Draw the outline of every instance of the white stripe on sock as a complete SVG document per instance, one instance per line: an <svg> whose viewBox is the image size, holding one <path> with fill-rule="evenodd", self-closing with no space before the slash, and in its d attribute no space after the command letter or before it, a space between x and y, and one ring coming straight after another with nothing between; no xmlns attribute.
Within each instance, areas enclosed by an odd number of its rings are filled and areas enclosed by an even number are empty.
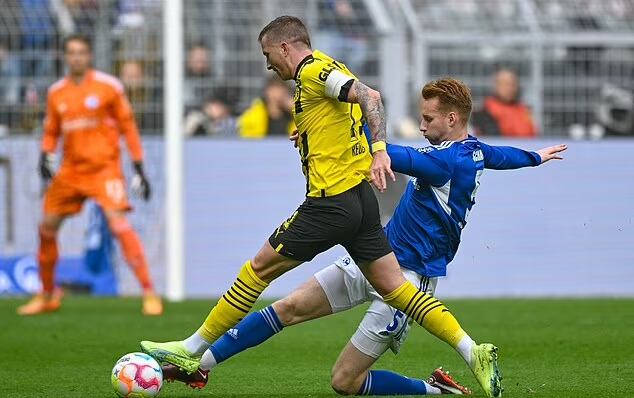
<svg viewBox="0 0 634 398"><path fill-rule="evenodd" d="M260 311L260 312L264 317L265 320L274 331L275 333L279 332L279 330L273 319L271 315L268 311L268 308L266 308Z"/></svg>

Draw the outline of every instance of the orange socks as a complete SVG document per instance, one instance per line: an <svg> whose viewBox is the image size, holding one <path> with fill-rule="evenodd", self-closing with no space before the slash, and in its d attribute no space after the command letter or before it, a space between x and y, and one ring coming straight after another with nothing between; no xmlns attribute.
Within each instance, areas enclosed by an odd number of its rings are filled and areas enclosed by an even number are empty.
<svg viewBox="0 0 634 398"><path fill-rule="evenodd" d="M145 292L153 290L152 282L147 262L142 244L138 236L129 223L126 218L121 217L110 221L110 226L111 230L120 243L125 260L131 268Z"/></svg>
<svg viewBox="0 0 634 398"><path fill-rule="evenodd" d="M54 272L58 257L57 236L57 232L40 225L39 230L39 235L40 243L38 253L39 270L43 288L43 292L48 295L52 294L54 289Z"/></svg>

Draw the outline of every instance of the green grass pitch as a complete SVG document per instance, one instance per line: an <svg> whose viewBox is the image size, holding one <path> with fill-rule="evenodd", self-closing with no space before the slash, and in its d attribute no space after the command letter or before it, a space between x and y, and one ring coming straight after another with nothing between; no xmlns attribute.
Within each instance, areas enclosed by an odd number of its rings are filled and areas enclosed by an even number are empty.
<svg viewBox="0 0 634 398"><path fill-rule="evenodd" d="M491 341L500 347L500 364L504 377L505 397L634 397L634 299L606 299L538 300L508 299L504 300L448 300L448 305L471 335L479 341ZM25 300L0 299L0 397L114 397L110 384L110 371L116 359L125 353L139 350L138 342L143 339L165 340L185 337L198 326L210 307L211 301L192 301L167 305L165 315L156 319L140 316L140 301L133 299L101 299L69 296L60 312L51 315L25 318L15 315L15 307ZM226 362L214 371L206 390L194 391L180 384L165 384L160 397L229 397L234 396L261 397L316 397L337 396L329 387L329 373L332 365L362 316L365 306L352 311L287 329L264 344ZM476 396L483 396L468 369L451 349L414 324L409 338L398 357L389 352L378 362L377 367L396 371L412 377L426 377L435 367L442 365L459 380L474 390Z"/></svg>

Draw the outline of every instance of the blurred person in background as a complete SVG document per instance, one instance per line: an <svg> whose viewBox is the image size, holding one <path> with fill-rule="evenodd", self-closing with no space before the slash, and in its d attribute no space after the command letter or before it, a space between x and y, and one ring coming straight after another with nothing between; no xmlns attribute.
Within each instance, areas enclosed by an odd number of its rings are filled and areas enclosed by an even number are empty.
<svg viewBox="0 0 634 398"><path fill-rule="evenodd" d="M7 42L2 38L0 38L0 102L3 104L9 104L11 105L18 104L20 100L20 66L18 57L12 53Z"/></svg>
<svg viewBox="0 0 634 398"><path fill-rule="evenodd" d="M42 80L52 80L54 71L53 54L52 54L57 42L56 40L57 34L56 28L48 0L20 0L20 27L22 51L22 72L24 76L32 77L37 81L38 87L43 87Z"/></svg>
<svg viewBox="0 0 634 398"><path fill-rule="evenodd" d="M62 4L66 9L72 21L72 32L82 33L92 37L98 22L100 4L98 0L63 0ZM101 6L106 7L111 6L105 2L102 2ZM56 16L59 17L59 11ZM56 3L54 0L52 4Z"/></svg>
<svg viewBox="0 0 634 398"><path fill-rule="evenodd" d="M537 136L537 131L528 108L520 99L520 86L516 73L508 69L499 69L494 76L494 81L493 94L485 98L483 106L479 111L474 112L472 124L477 134L481 136L498 136L522 138L531 138Z"/></svg>
<svg viewBox="0 0 634 398"><path fill-rule="evenodd" d="M23 106L20 110L21 116L20 127L27 132L35 132L39 127L43 105L41 100L47 86L53 81L55 72L55 61L54 50L57 44L57 30L48 0L19 0L19 8L20 62L21 74L22 78Z"/></svg>
<svg viewBox="0 0 634 398"><path fill-rule="evenodd" d="M137 61L126 61L121 65L120 72L120 80L124 87L126 95L133 105L140 103L145 102L147 97L144 72L142 64Z"/></svg>
<svg viewBox="0 0 634 398"><path fill-rule="evenodd" d="M194 45L188 50L186 58L186 64L185 77L183 89L183 99L186 112L198 108L205 97L212 75L211 60L211 51L203 44L199 43Z"/></svg>
<svg viewBox="0 0 634 398"><path fill-rule="evenodd" d="M215 94L207 99L204 103L201 109L195 110L188 113L185 119L185 136L207 136L223 138L236 137L236 118L231 114L233 113L225 95L220 94Z"/></svg>
<svg viewBox="0 0 634 398"><path fill-rule="evenodd" d="M595 118L598 123L600 133L590 134L590 138L600 138L605 135L610 136L630 137L634 136L634 92L625 88L608 84L604 84L601 88L598 102L594 109ZM593 132L591 127L589 133Z"/></svg>
<svg viewBox="0 0 634 398"><path fill-rule="evenodd" d="M120 243L125 258L143 288L143 314L158 315L162 313L162 301L155 293L142 243L124 214L131 209L125 189L123 172L121 168L119 141L122 135L125 139L136 170L131 184L133 190L146 200L150 199L150 187L143 170L143 151L132 111L119 80L114 77L91 68L92 54L91 41L85 36L77 34L65 38L63 49L68 75L55 83L49 88L39 168L41 176L46 184L50 181L43 200L43 219L39 227L39 240L38 261L43 290L26 304L17 309L19 315L33 315L56 311L61 307L61 292L55 285L55 269L58 258L57 234L64 220L80 211L85 199L93 199L103 208L111 231ZM56 175L53 169L54 156L61 137L63 144L63 159Z"/></svg>
<svg viewBox="0 0 634 398"><path fill-rule="evenodd" d="M368 42L367 33L372 25L362 3L348 0L326 0L318 3L319 15L318 31L314 39L315 46L336 59L340 60L350 69L359 74L364 73L368 49Z"/></svg>
<svg viewBox="0 0 634 398"><path fill-rule="evenodd" d="M153 105L162 102L162 96L160 90L156 87L152 87L145 73L145 66L141 61L129 60L122 63L120 69L120 78L127 96L134 109L136 109L136 119L139 125L142 130L153 129L157 128L157 117L152 111Z"/></svg>
<svg viewBox="0 0 634 398"><path fill-rule="evenodd" d="M240 137L256 139L273 136L289 136L296 129L292 115L293 99L288 85L276 75L270 75L267 79L262 97L255 99L251 105L238 119L238 132Z"/></svg>
<svg viewBox="0 0 634 398"><path fill-rule="evenodd" d="M12 53L7 42L4 38L0 38L0 136L8 134L8 130L11 125L13 111L12 106L18 105L20 101L20 84L21 80L19 59Z"/></svg>

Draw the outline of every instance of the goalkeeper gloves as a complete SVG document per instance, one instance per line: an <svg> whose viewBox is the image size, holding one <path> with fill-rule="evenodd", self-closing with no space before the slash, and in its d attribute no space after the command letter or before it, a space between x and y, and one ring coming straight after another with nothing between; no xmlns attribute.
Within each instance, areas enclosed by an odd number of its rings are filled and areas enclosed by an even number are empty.
<svg viewBox="0 0 634 398"><path fill-rule="evenodd" d="M56 155L53 153L42 152L40 158L38 167L40 176L44 182L44 183L48 183L53 177L55 173L54 169L54 165L56 160Z"/></svg>
<svg viewBox="0 0 634 398"><path fill-rule="evenodd" d="M149 182L146 177L143 171L143 167L142 162L134 162L134 169L135 171L131 181L131 190L133 194L138 197L142 198L147 202L150 198L151 194L151 190Z"/></svg>

